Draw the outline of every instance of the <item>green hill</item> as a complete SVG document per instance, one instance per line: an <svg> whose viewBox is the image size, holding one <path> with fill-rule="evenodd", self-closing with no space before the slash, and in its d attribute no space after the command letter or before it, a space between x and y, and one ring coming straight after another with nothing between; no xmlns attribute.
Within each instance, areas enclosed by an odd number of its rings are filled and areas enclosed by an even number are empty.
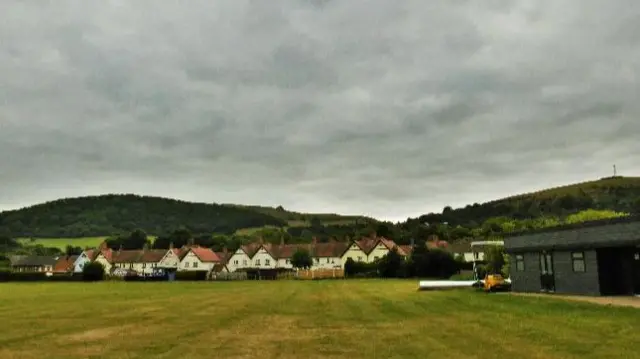
<svg viewBox="0 0 640 359"><path fill-rule="evenodd" d="M454 209L447 206L441 213L430 213L419 217L419 221L433 223L445 223L474 227L492 217L508 217L517 219L536 218L543 216L553 216L562 218L586 209L610 210L618 212L635 213L640 212L640 177L623 177L617 176L552 188L508 197L480 204L477 203Z"/></svg>
<svg viewBox="0 0 640 359"><path fill-rule="evenodd" d="M321 214L305 214L266 207L203 203L194 203L158 197L108 194L108 195L62 199L12 211L0 212L0 235L20 237L69 238L107 236L118 233L125 233L139 228L152 235L162 235L183 227L194 233L209 233L232 234L239 230L272 227L288 227L292 225L304 226L318 220L323 225L337 223L352 223L359 217Z"/></svg>

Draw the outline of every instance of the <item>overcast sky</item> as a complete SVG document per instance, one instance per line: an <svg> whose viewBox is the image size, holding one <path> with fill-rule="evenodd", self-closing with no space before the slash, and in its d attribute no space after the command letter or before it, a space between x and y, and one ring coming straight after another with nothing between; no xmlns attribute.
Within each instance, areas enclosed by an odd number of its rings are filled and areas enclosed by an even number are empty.
<svg viewBox="0 0 640 359"><path fill-rule="evenodd" d="M20 1L0 1L0 211L65 197L114 193L137 193L206 202L279 205L296 210L368 215L393 220L523 192L611 175L614 162L621 175L640 175L640 2L636 0L428 1L318 1L198 1Z"/></svg>

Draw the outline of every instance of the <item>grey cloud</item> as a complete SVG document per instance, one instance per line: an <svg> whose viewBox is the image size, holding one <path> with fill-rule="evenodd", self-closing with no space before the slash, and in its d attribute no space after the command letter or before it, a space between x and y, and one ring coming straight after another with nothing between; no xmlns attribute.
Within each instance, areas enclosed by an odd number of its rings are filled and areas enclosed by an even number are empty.
<svg viewBox="0 0 640 359"><path fill-rule="evenodd" d="M117 192L135 192L197 200L278 205L301 210L360 213L398 220L451 205L463 205L530 190L608 175L614 161L626 176L636 174L640 129L638 95L640 8L636 1L440 1L243 1L214 2L202 0L183 4L167 2L6 2L0 5L0 146L0 210L64 196Z"/></svg>

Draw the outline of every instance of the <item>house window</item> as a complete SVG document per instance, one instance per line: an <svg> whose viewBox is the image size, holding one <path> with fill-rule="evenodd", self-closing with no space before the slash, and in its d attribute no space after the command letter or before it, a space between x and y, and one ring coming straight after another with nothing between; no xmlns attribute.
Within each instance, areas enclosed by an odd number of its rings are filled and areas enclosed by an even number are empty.
<svg viewBox="0 0 640 359"><path fill-rule="evenodd" d="M290 260L288 259L286 259L286 264L290 264Z"/></svg>
<svg viewBox="0 0 640 359"><path fill-rule="evenodd" d="M265 265L268 266L270 265L270 260L268 259L265 260Z"/></svg>
<svg viewBox="0 0 640 359"><path fill-rule="evenodd" d="M523 271L525 270L524 259L523 255L516 255L515 258L515 262L516 271Z"/></svg>
<svg viewBox="0 0 640 359"><path fill-rule="evenodd" d="M247 260L243 260L243 265L246 266L247 266Z"/></svg>
<svg viewBox="0 0 640 359"><path fill-rule="evenodd" d="M198 262L193 262L193 268L198 268Z"/></svg>
<svg viewBox="0 0 640 359"><path fill-rule="evenodd" d="M585 261L584 256L584 252L572 252L571 254L573 270L575 272L586 272Z"/></svg>
<svg viewBox="0 0 640 359"><path fill-rule="evenodd" d="M315 258L315 263L318 264L319 262L319 258Z"/></svg>
<svg viewBox="0 0 640 359"><path fill-rule="evenodd" d="M239 261L238 260L234 260L234 265L238 265L239 263Z"/></svg>
<svg viewBox="0 0 640 359"><path fill-rule="evenodd" d="M129 269L133 269L133 263L129 263Z"/></svg>
<svg viewBox="0 0 640 359"><path fill-rule="evenodd" d="M360 263L362 261L362 257L360 256L358 256L357 259Z"/></svg>
<svg viewBox="0 0 640 359"><path fill-rule="evenodd" d="M327 258L326 263L330 263L330 258Z"/></svg>
<svg viewBox="0 0 640 359"><path fill-rule="evenodd" d="M255 264L256 266L260 266L260 259L256 259Z"/></svg>
<svg viewBox="0 0 640 359"><path fill-rule="evenodd" d="M147 268L146 267L146 263L143 263L142 266L143 269Z"/></svg>
<svg viewBox="0 0 640 359"><path fill-rule="evenodd" d="M184 267L187 268L189 268L189 262L185 262L185 263Z"/></svg>

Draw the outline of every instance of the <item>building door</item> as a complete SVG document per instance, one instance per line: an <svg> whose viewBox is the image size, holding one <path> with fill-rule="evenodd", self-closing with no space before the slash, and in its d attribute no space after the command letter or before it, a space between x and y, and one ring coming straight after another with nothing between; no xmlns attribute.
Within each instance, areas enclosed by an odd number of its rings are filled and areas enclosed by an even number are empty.
<svg viewBox="0 0 640 359"><path fill-rule="evenodd" d="M545 292L555 292L555 278L553 266L553 260L552 253L544 251L540 255L540 266L541 274L540 278L541 282L541 290Z"/></svg>
<svg viewBox="0 0 640 359"><path fill-rule="evenodd" d="M636 247L635 250L633 261L634 265L634 293L640 295L640 247Z"/></svg>

